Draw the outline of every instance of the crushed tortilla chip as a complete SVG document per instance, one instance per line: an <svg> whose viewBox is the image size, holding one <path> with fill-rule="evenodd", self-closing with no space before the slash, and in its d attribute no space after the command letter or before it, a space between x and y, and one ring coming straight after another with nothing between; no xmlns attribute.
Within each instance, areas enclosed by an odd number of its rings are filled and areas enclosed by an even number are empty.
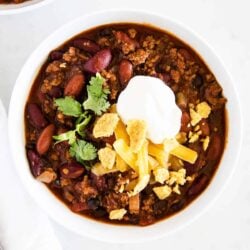
<svg viewBox="0 0 250 250"><path fill-rule="evenodd" d="M165 186L155 187L154 186L153 190L157 196L160 200L163 200L170 196L171 192L172 194L172 189L167 185L163 185Z"/></svg>
<svg viewBox="0 0 250 250"><path fill-rule="evenodd" d="M194 126L199 123L202 118L200 114L195 111L194 109L190 108L191 125Z"/></svg>
<svg viewBox="0 0 250 250"><path fill-rule="evenodd" d="M206 151L209 145L210 140L209 136L205 136L207 137L203 140L203 150Z"/></svg>
<svg viewBox="0 0 250 250"><path fill-rule="evenodd" d="M190 108L191 125L194 126L199 123L202 118L208 118L211 112L211 107L206 103L208 102L202 102L198 104L197 103L195 110L194 108Z"/></svg>
<svg viewBox="0 0 250 250"><path fill-rule="evenodd" d="M174 191L175 193L180 195L181 193L179 187L179 186L180 185L176 184L173 189L173 193Z"/></svg>
<svg viewBox="0 0 250 250"><path fill-rule="evenodd" d="M211 107L206 103L208 102L203 102L199 103L196 107L197 113L203 118L208 118L208 117L211 112Z"/></svg>
<svg viewBox="0 0 250 250"><path fill-rule="evenodd" d="M119 120L119 118L117 114L113 113L105 113L98 119L94 126L93 132L93 136L96 138L103 137L108 137L112 135L113 134Z"/></svg>
<svg viewBox="0 0 250 250"><path fill-rule="evenodd" d="M118 209L112 210L109 214L109 219L114 220L119 220L123 219L124 216L127 212L127 210L123 208L122 209Z"/></svg>
<svg viewBox="0 0 250 250"><path fill-rule="evenodd" d="M168 180L169 176L169 172L166 168L160 167L161 168L156 168L153 172L153 173L155 177L155 181L158 182L162 184L167 180Z"/></svg>
<svg viewBox="0 0 250 250"><path fill-rule="evenodd" d="M108 147L107 147L100 149L98 152L98 156L101 163L104 167L108 169L112 169L115 163L116 157L116 152L110 148Z"/></svg>
<svg viewBox="0 0 250 250"><path fill-rule="evenodd" d="M171 171L170 173L170 177L168 181L169 186L170 185L173 185L175 183L180 185L184 185L186 182L185 175L186 177L186 170L183 168L177 171Z"/></svg>
<svg viewBox="0 0 250 250"><path fill-rule="evenodd" d="M189 141L189 143L193 143L197 141L199 138L199 134L197 133L193 133L190 138Z"/></svg>

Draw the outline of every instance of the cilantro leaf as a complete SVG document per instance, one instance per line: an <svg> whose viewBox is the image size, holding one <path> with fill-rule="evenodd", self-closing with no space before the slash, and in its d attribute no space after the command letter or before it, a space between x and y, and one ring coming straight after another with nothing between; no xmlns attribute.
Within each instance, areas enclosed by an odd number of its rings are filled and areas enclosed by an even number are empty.
<svg viewBox="0 0 250 250"><path fill-rule="evenodd" d="M73 158L74 156L78 162L83 163L84 161L88 161L93 160L97 157L97 150L94 145L86 141L77 139L71 146L70 150L70 154Z"/></svg>
<svg viewBox="0 0 250 250"><path fill-rule="evenodd" d="M56 143L60 143L60 142L68 140L69 142L69 144L73 144L76 140L76 137L75 130L71 130L69 131L68 131L64 133L54 136L53 135L53 139L57 141Z"/></svg>
<svg viewBox="0 0 250 250"><path fill-rule="evenodd" d="M64 98L59 98L55 100L55 104L61 112L65 115L76 117L79 117L82 113L82 107L80 103L71 97L68 97L68 96Z"/></svg>
<svg viewBox="0 0 250 250"><path fill-rule="evenodd" d="M103 88L103 84L105 80L98 72L95 77L91 77L91 79L89 85L87 86L88 98L83 104L84 109L89 110L93 110L96 115L100 115L107 110L110 106L110 104L107 99L108 99L108 94L110 93L108 89Z"/></svg>

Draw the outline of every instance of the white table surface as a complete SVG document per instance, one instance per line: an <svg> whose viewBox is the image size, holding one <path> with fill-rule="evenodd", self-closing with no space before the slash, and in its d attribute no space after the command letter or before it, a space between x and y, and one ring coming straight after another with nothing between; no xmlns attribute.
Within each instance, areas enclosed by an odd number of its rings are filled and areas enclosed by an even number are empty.
<svg viewBox="0 0 250 250"><path fill-rule="evenodd" d="M250 151L250 116L249 112L250 100L249 96L250 88L250 32L249 28L250 18L250 0L162 0L144 1L128 0L124 1L112 0L56 0L53 4L31 12L12 16L0 16L0 97L7 109L11 94L17 76L24 62L37 45L55 29L74 18L93 11L111 8L126 8L141 9L141 4L145 9L175 18L188 25L206 39L222 59L233 76L241 100L244 122L244 141L239 163L233 178L220 198L207 213L189 226L163 239L143 244L128 245L122 244L110 244L94 241L78 236L52 221L56 233L65 250L96 249L121 250L134 249L143 250L160 248L175 250L206 250L210 249L217 250L250 250L250 166L248 158Z"/></svg>

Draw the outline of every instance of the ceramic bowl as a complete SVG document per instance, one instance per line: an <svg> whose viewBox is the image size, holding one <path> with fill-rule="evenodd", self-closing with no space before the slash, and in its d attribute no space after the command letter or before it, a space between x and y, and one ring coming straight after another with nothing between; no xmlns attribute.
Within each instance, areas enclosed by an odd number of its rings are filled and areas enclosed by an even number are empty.
<svg viewBox="0 0 250 250"><path fill-rule="evenodd" d="M52 2L54 0L31 0L26 2L18 4L0 4L0 16L2 15L6 15L17 14L22 13L27 11L31 11L38 8L46 5Z"/></svg>
<svg viewBox="0 0 250 250"><path fill-rule="evenodd" d="M194 220L211 206L222 191L231 176L236 165L241 143L242 122L239 103L234 84L228 72L221 61L211 47L193 31L181 24L165 16L160 16L149 12L125 10L113 10L95 13L81 17L65 25L48 37L32 54L24 65L17 80L12 96L9 111L9 134L11 149L17 172L22 180L26 189L43 210L54 220L71 230L79 234L98 240L113 242L140 242L154 239L165 236L178 230ZM50 190L43 184L37 181L31 174L26 156L25 147L24 120L24 112L25 106L31 86L41 66L44 62L50 52L74 36L84 31L97 26L105 24L119 23L124 22L145 24L150 24L170 32L188 44L197 51L204 60L216 77L221 86L223 87L224 93L228 100L227 106L228 116L228 134L226 146L220 165L212 181L205 191L185 209L173 216L167 219L146 227L132 226L122 226L102 223L82 216L74 213L52 194Z"/></svg>

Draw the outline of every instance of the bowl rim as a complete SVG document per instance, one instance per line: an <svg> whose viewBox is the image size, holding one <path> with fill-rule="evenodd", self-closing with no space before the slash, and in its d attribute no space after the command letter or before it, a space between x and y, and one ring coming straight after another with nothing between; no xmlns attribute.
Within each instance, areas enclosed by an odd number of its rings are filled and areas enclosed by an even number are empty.
<svg viewBox="0 0 250 250"><path fill-rule="evenodd" d="M242 143L242 117L239 98L230 73L226 69L222 61L207 42L203 39L195 32L178 21L155 13L143 10L117 9L111 9L109 10L99 11L77 18L70 22L63 25L54 32L37 47L25 63L17 79L11 98L9 109L9 118L8 123L10 146L13 160L17 171L25 187L31 196L46 213L54 220L63 226L78 234L100 241L116 243L126 243L143 242L163 237L179 230L192 222L207 211L210 206L216 201L225 188L232 176L238 161L240 150ZM227 93L226 97L230 97L229 101L227 105L229 117L228 118L228 138L231 138L227 144L218 169L209 186L190 204L183 210L167 219L146 227L123 226L101 223L73 213L47 189L45 185L36 181L31 174L29 168L25 152L24 141L24 106L27 99L28 93L25 93L25 89L29 91L38 70L51 50L72 37L92 27L95 27L107 23L113 23L122 22L127 18L127 23L142 23L151 24L164 30L165 29L191 46L203 59L212 71L223 88L224 93L227 88ZM231 122L231 117L237 121L237 125ZM44 51L48 54L40 56ZM30 66L33 66L34 70L30 71ZM27 166L24 172L23 164ZM233 143L236 149L232 150ZM60 38L64 32L64 38ZM38 197L36 192L40 193ZM77 29L78 33L74 33Z"/></svg>
<svg viewBox="0 0 250 250"><path fill-rule="evenodd" d="M33 1L28 1L23 3L17 4L0 4L0 16L3 15L11 15L23 13L27 11L31 11L43 6L44 6L54 1L55 0L31 0Z"/></svg>

